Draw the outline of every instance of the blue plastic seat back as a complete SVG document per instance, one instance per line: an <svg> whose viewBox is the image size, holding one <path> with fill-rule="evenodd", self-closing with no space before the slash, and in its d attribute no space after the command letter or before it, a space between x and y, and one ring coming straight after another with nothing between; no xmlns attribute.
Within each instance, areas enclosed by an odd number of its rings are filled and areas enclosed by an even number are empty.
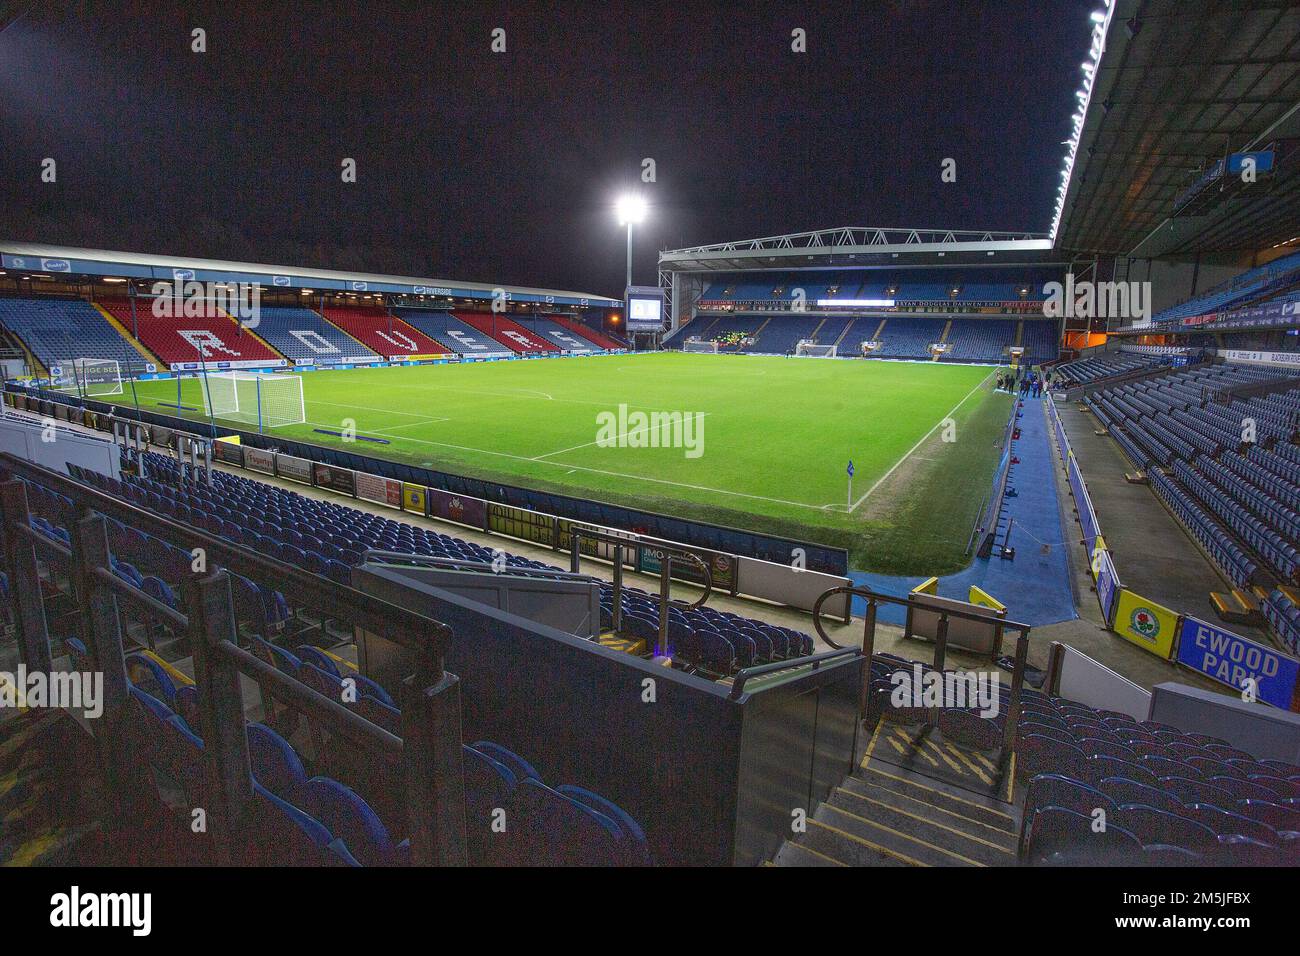
<svg viewBox="0 0 1300 956"><path fill-rule="evenodd" d="M251 768L254 780L271 792L284 799L292 802L299 794L307 779L305 769L296 751L280 734L260 723L251 723L246 728Z"/></svg>
<svg viewBox="0 0 1300 956"><path fill-rule="evenodd" d="M541 780L541 776L535 768L524 758L505 747L489 741L479 740L470 745L473 749L489 757L495 761L507 767L518 782L526 779Z"/></svg>
<svg viewBox="0 0 1300 956"><path fill-rule="evenodd" d="M515 820L524 830L519 864L537 866L615 866L626 858L622 834L617 824L607 816L559 793L534 778L520 781L515 793Z"/></svg>
<svg viewBox="0 0 1300 956"><path fill-rule="evenodd" d="M396 862L396 851L386 827L370 807L359 795L338 781L325 777L313 777L302 788L302 809L324 825L334 837L341 839L355 859L367 866L390 865Z"/></svg>

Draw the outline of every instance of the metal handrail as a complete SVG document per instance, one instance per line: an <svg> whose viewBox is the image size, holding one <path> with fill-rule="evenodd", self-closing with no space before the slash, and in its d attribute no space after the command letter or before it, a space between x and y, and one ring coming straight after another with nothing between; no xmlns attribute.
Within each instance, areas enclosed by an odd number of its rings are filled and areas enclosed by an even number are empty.
<svg viewBox="0 0 1300 956"><path fill-rule="evenodd" d="M79 633L105 682L106 732L98 735L111 781L130 770L130 743L121 726L129 700L118 600L125 599L188 632L198 687L208 791L216 813L225 823L212 828L219 862L237 861L241 844L235 836L250 811L249 762L239 675L245 673L298 711L325 724L334 733L401 765L414 863L464 863L459 687L456 678L443 672L443 661L452 633L446 625L364 593L276 561L149 512L94 488L5 453L0 455L0 531L22 658L29 669L52 670L50 644L36 564L37 548L65 560L81 612ZM230 573L268 581L302 606L327 606L332 614L416 652L415 672L401 686L401 737L239 647ZM181 582L186 612L168 607L113 573L106 515L190 549L203 548L210 573L198 570ZM68 494L74 505L59 509L72 540L72 548L32 527L25 482ZM114 799L128 791L114 785Z"/></svg>
<svg viewBox="0 0 1300 956"><path fill-rule="evenodd" d="M776 661L741 669L736 673L729 697L734 700L742 695L746 683L750 678L764 676L768 674L799 668L811 665L814 670L820 669L821 662L842 658L846 659L861 656L860 649L849 647L785 661Z"/></svg>
<svg viewBox="0 0 1300 956"><path fill-rule="evenodd" d="M712 593L712 576L708 564L696 554L681 547L659 542L649 545L637 538L622 537L587 527L581 527L575 523L570 525L571 572L580 573L581 543L584 538L614 545L612 622L615 632L621 632L622 618L622 586L625 548L629 546L649 546L664 554L660 569L659 624L657 655L666 655L668 646L668 618L667 609L671 605L691 610L704 606ZM694 602L688 602L670 599L670 582L673 563L678 559L685 559L698 566L703 578L702 592Z"/></svg>
<svg viewBox="0 0 1300 956"><path fill-rule="evenodd" d="M959 609L933 607L925 609L940 616L936 633L933 668L942 671L946 662L948 625L951 619L966 620L995 624L1003 630L1018 631L1012 676L1011 701L1003 729L1003 740L1000 758L1003 770L1008 768L1015 750L1016 730L1020 712L1031 625ZM860 713L864 719L868 716L870 696L870 665L874 657L874 644L878 605L883 604L911 607L915 606L911 599L876 592L860 586L837 586L822 593L815 602L812 614L814 627L821 639L834 649L845 649L827 635L821 621L821 608L825 601L839 594L862 597L867 603L861 652L868 659L863 674L860 702Z"/></svg>

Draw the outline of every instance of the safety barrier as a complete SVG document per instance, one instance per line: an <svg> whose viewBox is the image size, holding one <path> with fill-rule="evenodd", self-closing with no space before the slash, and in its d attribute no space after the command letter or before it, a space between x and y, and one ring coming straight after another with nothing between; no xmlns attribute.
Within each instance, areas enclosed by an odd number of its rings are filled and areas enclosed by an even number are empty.
<svg viewBox="0 0 1300 956"><path fill-rule="evenodd" d="M1300 712L1300 660L1258 642L1145 598L1122 584L1110 550L1108 550L1081 471L1053 402L1048 405L1079 522L1097 597L1107 627L1116 635L1155 656L1194 671L1247 696L1284 709Z"/></svg>
<svg viewBox="0 0 1300 956"><path fill-rule="evenodd" d="M444 473L285 438L230 430L236 441L212 443L222 463L323 487L367 500L454 521L477 528L518 537L558 550L567 550L565 522L577 521L617 533L626 528L641 528L640 537L690 549L712 563L715 586L722 590L783 602L784 592L803 593L795 586L773 588L771 575L754 574L751 580L765 591L746 591L739 581L739 558L753 558L790 569L792 575L808 571L842 578L847 572L847 552L843 549L783 538ZM152 443L167 446L176 432L213 440L211 425L123 406L117 406L8 382L5 401L16 407L94 427L106 415L138 421L168 438ZM359 493L354 475L371 476Z"/></svg>
<svg viewBox="0 0 1300 956"><path fill-rule="evenodd" d="M1000 617L994 621L985 613L955 607L941 606L926 609L937 616L934 637L933 668L941 673L945 668L951 622L976 622L985 626L995 624L1002 633L1013 630L1017 635L1008 711L1005 716L999 753L1000 771L1005 772L1009 768L1015 751L1017 726L1021 705L1031 626ZM910 615L915 606L914 593L905 598L879 593L863 587L849 586L828 589L819 599L813 611L813 624L818 634L826 644L837 651L846 649L826 633L821 620L821 605L838 594L847 594L864 599L866 605L861 653L870 662L874 662L875 631L879 605L889 604L907 607ZM864 719L870 716L870 666L864 669L859 702L861 715ZM939 708L929 708L927 726L937 726Z"/></svg>
<svg viewBox="0 0 1300 956"><path fill-rule="evenodd" d="M37 559L69 568L77 612L77 634L104 680L103 715L93 730L111 784L120 784L135 766L127 726L130 703L120 606L124 601L188 637L192 650L206 768L208 828L217 862L240 865L247 843L241 839L252 811L253 796L240 675L253 679L280 700L384 762L401 767L413 864L462 865L466 862L459 680L442 667L452 634L446 625L135 507L57 473L5 453L0 456L0 539L21 661L30 672L53 672L52 654ZM326 608L332 618L387 638L411 652L414 668L402 683L400 738L239 647L230 575L275 581L278 590L299 606ZM124 580L112 571L108 518L169 541L204 558L182 583L183 611L170 607ZM72 537L69 545L33 527L25 480L71 499L63 523ZM133 809L124 802L113 816L116 824L126 826ZM113 798L126 801L127 786L112 785Z"/></svg>

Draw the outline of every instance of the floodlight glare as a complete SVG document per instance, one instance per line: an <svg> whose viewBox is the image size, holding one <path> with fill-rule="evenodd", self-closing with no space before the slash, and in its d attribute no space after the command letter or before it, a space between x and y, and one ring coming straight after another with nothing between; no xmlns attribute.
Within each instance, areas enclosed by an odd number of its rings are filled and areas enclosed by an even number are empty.
<svg viewBox="0 0 1300 956"><path fill-rule="evenodd" d="M638 196L628 195L620 198L616 205L616 210L620 224L641 223L645 218L647 209L645 200Z"/></svg>

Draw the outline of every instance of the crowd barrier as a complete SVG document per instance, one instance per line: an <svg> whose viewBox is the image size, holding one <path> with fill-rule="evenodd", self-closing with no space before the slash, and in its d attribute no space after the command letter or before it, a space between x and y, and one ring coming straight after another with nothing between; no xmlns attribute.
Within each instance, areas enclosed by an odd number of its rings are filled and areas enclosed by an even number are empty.
<svg viewBox="0 0 1300 956"><path fill-rule="evenodd" d="M628 538L625 560L628 568L656 576L659 571L659 550L664 544L684 548L708 563L714 589L735 596L742 594L809 611L820 593L850 583L844 575L825 568L848 565L844 551L709 526L598 503L495 485L489 486L502 494L520 496L520 503L505 503L471 492L489 488L487 483L271 436L233 431L228 439L212 442L213 456L219 462L254 472L316 487L376 504L509 537L560 552L570 551L570 528L577 524ZM92 402L81 402L58 393L44 395L10 389L5 401L19 408L110 432L112 420ZM131 409L113 408L113 413L136 412L129 417L149 425L152 444L170 447L176 434L211 434L211 427L185 421L192 432L175 427L177 420ZM586 538L582 543L583 555L612 562L613 546ZM673 578L699 584L700 573L683 564L674 566ZM826 609L848 621L849 602ZM575 515L542 506L573 504ZM726 548L726 544L751 544L749 550ZM682 533L678 537L655 532L662 529ZM271 437L279 451L264 447Z"/></svg>
<svg viewBox="0 0 1300 956"><path fill-rule="evenodd" d="M1153 655L1208 677L1248 698L1300 713L1300 661L1270 646L1154 602L1123 585L1103 535L1081 471L1073 453L1054 402L1047 403L1080 526L1097 598L1107 627L1118 636Z"/></svg>

